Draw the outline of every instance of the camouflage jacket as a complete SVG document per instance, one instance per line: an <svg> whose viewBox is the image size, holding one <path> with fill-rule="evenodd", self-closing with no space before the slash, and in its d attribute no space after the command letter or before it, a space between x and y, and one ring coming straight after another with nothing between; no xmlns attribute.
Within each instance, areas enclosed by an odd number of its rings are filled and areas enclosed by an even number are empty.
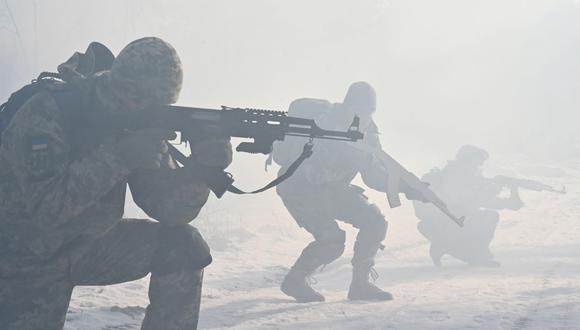
<svg viewBox="0 0 580 330"><path fill-rule="evenodd" d="M35 95L20 108L3 134L0 149L0 260L43 260L51 257L73 244L88 242L107 231L122 219L127 183L131 189L135 202L150 216L162 222L186 223L195 218L208 197L209 191L205 183L195 182L178 169L169 155L165 155L163 168L159 170L130 172L124 165L115 149L116 138L120 132L110 132L84 127L76 127L70 122L67 114L48 90ZM95 78L97 82L83 89L82 102L75 105L74 111L96 111L106 108L106 102L95 95L105 76ZM179 208L174 207L179 202Z"/></svg>

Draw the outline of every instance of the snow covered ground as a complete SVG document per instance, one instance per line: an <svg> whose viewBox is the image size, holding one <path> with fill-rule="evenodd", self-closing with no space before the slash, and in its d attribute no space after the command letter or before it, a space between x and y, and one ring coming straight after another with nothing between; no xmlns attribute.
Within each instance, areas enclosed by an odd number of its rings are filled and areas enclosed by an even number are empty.
<svg viewBox="0 0 580 330"><path fill-rule="evenodd" d="M378 285L395 294L395 301L371 303L351 302L345 299L350 277L350 259L355 232L349 229L347 251L344 256L315 275L317 282L314 286L328 298L324 303L297 304L282 294L278 288L284 274L310 238L296 226L270 193L262 197L276 207L259 216L235 215L227 211L212 211L211 205L197 223L212 246L215 260L206 272L200 328L205 329L536 329L580 329L580 171L566 168L564 176L546 178L549 183L566 184L569 193L565 196L547 193L522 192L526 207L517 212L504 211L492 248L503 267L496 269L470 268L451 259L444 259L444 268L434 268L427 254L428 243L415 231L416 221L409 203L396 210L383 209L391 222L385 248L377 257ZM139 281L110 287L79 287L75 291L67 319L66 329L138 329L147 303L147 278ZM371 198L385 205L380 195L373 194Z"/></svg>

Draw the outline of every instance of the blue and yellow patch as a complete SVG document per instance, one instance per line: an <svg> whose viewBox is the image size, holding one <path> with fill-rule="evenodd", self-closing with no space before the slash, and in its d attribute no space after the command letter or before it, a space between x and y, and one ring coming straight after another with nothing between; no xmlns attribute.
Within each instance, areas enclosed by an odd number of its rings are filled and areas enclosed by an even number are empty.
<svg viewBox="0 0 580 330"><path fill-rule="evenodd" d="M49 146L49 139L45 137L36 137L31 139L30 145L31 151L36 152L48 150Z"/></svg>
<svg viewBox="0 0 580 330"><path fill-rule="evenodd" d="M53 171L54 161L51 148L51 141L49 137L45 136L35 136L30 138L27 148L27 162L29 174L31 178L40 180L50 176Z"/></svg>

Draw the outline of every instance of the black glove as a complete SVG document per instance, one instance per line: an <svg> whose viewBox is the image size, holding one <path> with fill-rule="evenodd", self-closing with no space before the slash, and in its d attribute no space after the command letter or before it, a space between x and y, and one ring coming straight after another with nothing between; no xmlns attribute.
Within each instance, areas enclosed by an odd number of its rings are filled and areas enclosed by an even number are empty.
<svg viewBox="0 0 580 330"><path fill-rule="evenodd" d="M132 132L129 132L118 140L116 147L117 152L123 160L125 164L130 170L137 169L156 169L160 168L163 155L168 152L167 140L171 140L175 138L175 132L164 129L143 129Z"/></svg>

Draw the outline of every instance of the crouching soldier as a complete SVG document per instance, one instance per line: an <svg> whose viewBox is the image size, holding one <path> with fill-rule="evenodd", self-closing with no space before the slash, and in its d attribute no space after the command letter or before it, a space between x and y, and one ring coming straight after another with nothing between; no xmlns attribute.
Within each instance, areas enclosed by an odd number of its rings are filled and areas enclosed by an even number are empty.
<svg viewBox="0 0 580 330"><path fill-rule="evenodd" d="M83 65L74 70L75 57L59 70L63 74L79 73L74 87L42 89L21 105L2 133L0 155L0 328L9 330L44 329L62 329L73 288L77 285L108 285L136 280L151 273L149 292L150 302L141 329L196 329L199 315L203 270L212 261L208 246L198 231L187 223L194 219L208 198L209 188L192 174L192 170L179 167L169 154L167 142L175 133L158 129L129 130L116 128L106 129L81 124L76 120L87 114L101 114L138 113L149 106L175 103L182 85L182 67L175 49L161 39L150 37L134 41L125 47L113 62L110 69L83 77ZM191 157L194 164L224 168L230 164L232 155L229 139L209 139L198 142ZM127 185L131 190L136 204L155 220L122 218Z"/></svg>

